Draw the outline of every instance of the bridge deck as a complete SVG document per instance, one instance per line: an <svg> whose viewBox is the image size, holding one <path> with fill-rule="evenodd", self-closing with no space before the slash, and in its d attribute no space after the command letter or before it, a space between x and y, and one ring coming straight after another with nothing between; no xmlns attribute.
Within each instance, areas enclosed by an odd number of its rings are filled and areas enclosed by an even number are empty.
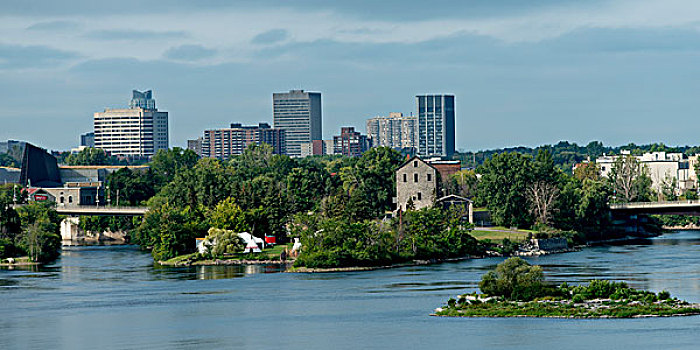
<svg viewBox="0 0 700 350"><path fill-rule="evenodd" d="M649 214L672 215L685 215L700 216L700 200L686 200L684 201L650 202L624 203L610 203L610 209L612 212L616 212L638 214Z"/></svg>

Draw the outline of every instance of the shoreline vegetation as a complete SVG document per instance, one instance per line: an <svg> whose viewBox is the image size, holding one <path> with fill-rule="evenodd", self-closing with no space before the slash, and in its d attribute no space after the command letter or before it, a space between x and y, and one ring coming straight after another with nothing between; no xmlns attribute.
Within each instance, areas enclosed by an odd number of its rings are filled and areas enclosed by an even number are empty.
<svg viewBox="0 0 700 350"><path fill-rule="evenodd" d="M613 282L605 280L593 280L587 285L570 286L566 283L556 286L546 283L540 267L531 265L519 258L509 258L497 266L495 270L483 275L479 287L482 294L473 293L460 295L447 301L447 305L436 309L432 316L457 317L532 317L555 318L627 318L683 316L700 315L700 304L693 304L673 297L666 290L658 293L634 289L623 282Z"/></svg>

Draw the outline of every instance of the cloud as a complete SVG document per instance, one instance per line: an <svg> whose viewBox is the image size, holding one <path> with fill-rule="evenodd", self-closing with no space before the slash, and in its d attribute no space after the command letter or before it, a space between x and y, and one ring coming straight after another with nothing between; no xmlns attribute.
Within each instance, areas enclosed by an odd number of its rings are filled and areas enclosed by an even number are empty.
<svg viewBox="0 0 700 350"><path fill-rule="evenodd" d="M254 37L251 42L255 44L268 44L277 43L286 40L289 36L288 31L283 29L273 29L259 34Z"/></svg>
<svg viewBox="0 0 700 350"><path fill-rule="evenodd" d="M50 32L75 30L80 28L80 24L74 21L60 20L52 21L38 22L27 27L26 29L32 31L50 31Z"/></svg>
<svg viewBox="0 0 700 350"><path fill-rule="evenodd" d="M211 57L216 54L216 50L212 49L206 48L200 45L188 44L170 48L164 53L164 57L174 60L187 61L195 61Z"/></svg>
<svg viewBox="0 0 700 350"><path fill-rule="evenodd" d="M575 52L604 52L609 53L655 51L677 51L700 50L700 32L694 29L686 28L581 28L556 38L542 42L543 46L562 51Z"/></svg>
<svg viewBox="0 0 700 350"><path fill-rule="evenodd" d="M66 63L80 57L77 53L69 51L55 49L45 46L25 46L0 44L0 69L16 69L31 68L52 67Z"/></svg>
<svg viewBox="0 0 700 350"><path fill-rule="evenodd" d="M581 4L580 0L542 0L534 1L512 0L487 1L479 0L433 0L428 4L422 1L392 0L363 0L345 1L299 0L294 1L282 0L261 1L257 0L240 0L236 1L216 0L188 1L154 0L148 2L148 9L161 13L184 13L216 11L239 11L243 10L266 11L283 9L306 13L311 12L331 12L344 17L350 16L356 18L375 20L396 21L456 18L460 19L509 16L532 12L546 8ZM72 0L68 2L51 0L23 0L9 2L3 5L3 13L10 15L99 15L132 14L133 10L143 8L145 3L141 0L102 1L86 0ZM607 4L608 0L590 0L585 5L599 7L602 2Z"/></svg>
<svg viewBox="0 0 700 350"><path fill-rule="evenodd" d="M94 31L86 34L86 37L93 39L102 40L144 40L167 39L172 39L185 38L189 35L184 31L158 31L136 30L122 30L119 29L115 30L106 30Z"/></svg>

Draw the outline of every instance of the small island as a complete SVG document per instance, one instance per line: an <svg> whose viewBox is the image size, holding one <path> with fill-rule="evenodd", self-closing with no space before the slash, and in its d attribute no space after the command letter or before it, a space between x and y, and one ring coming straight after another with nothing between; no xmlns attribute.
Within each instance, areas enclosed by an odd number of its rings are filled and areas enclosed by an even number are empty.
<svg viewBox="0 0 700 350"><path fill-rule="evenodd" d="M540 266L532 266L520 258L509 258L497 266L495 270L484 275L479 285L483 294L468 294L449 299L445 307L437 308L432 316L471 317L538 317L561 318L626 318L651 317L687 316L700 314L700 304L693 304L674 298L666 290L658 293L633 289L623 282L614 282L603 280L593 280L588 285L570 286L566 283L556 286L544 282L542 270Z"/></svg>

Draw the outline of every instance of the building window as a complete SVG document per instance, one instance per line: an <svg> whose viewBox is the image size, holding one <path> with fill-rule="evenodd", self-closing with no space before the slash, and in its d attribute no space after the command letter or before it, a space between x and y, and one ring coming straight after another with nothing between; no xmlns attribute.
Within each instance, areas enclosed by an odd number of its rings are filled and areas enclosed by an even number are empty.
<svg viewBox="0 0 700 350"><path fill-rule="evenodd" d="M418 182L418 176L420 176L416 173L414 173L414 182Z"/></svg>
<svg viewBox="0 0 700 350"><path fill-rule="evenodd" d="M64 203L64 198L62 195L60 198L60 203Z"/></svg>
<svg viewBox="0 0 700 350"><path fill-rule="evenodd" d="M403 181L404 183L407 182L407 174L403 174Z"/></svg>
<svg viewBox="0 0 700 350"><path fill-rule="evenodd" d="M72 196L69 196L68 198L68 202L70 203L74 203L73 202Z"/></svg>
<svg viewBox="0 0 700 350"><path fill-rule="evenodd" d="M423 199L422 198L421 192L418 192L417 195L417 199L419 200Z"/></svg>
<svg viewBox="0 0 700 350"><path fill-rule="evenodd" d="M414 167L418 167L418 161L414 161L413 164Z"/></svg>
<svg viewBox="0 0 700 350"><path fill-rule="evenodd" d="M427 181L430 181L428 182L432 181L432 179L431 174L427 174Z"/></svg>

